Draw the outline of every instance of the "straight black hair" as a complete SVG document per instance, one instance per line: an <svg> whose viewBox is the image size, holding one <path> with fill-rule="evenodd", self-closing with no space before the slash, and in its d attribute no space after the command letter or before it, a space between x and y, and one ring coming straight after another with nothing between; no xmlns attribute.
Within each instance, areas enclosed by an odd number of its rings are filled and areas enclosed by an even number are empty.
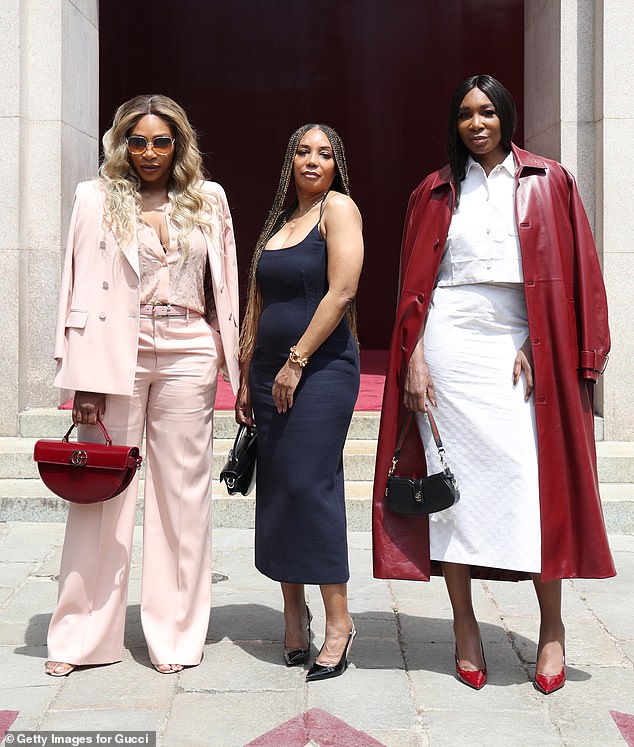
<svg viewBox="0 0 634 747"><path fill-rule="evenodd" d="M517 120L517 113L515 103L511 94L497 79L485 74L472 76L463 81L455 91L451 100L448 119L447 144L448 160L451 169L456 190L456 206L459 202L461 182L465 175L465 168L469 153L458 133L458 116L461 104L465 96L474 88L481 90L490 100L495 108L498 117L500 121L501 139L501 145L507 154L511 149L511 140L516 128Z"/></svg>

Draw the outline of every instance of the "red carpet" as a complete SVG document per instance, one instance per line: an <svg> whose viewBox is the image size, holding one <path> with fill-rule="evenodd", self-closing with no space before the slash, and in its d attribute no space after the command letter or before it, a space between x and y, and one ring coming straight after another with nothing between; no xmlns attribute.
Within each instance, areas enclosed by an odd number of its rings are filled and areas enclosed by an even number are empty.
<svg viewBox="0 0 634 747"><path fill-rule="evenodd" d="M634 716L616 711L610 710L609 712L620 731L624 739L629 747L634 747Z"/></svg>
<svg viewBox="0 0 634 747"><path fill-rule="evenodd" d="M388 350L361 350L361 378L359 395L355 407L355 411L380 411L382 402L384 384L388 358Z"/></svg>
<svg viewBox="0 0 634 747"><path fill-rule="evenodd" d="M332 747L336 745L348 747L384 747L386 746L364 732L355 729L345 722L318 708L314 708L299 715L248 743L246 747L296 747L305 747L311 745L326 747Z"/></svg>
<svg viewBox="0 0 634 747"><path fill-rule="evenodd" d="M0 710L0 744L3 740L7 732L17 717L19 713L18 711Z"/></svg>
<svg viewBox="0 0 634 747"><path fill-rule="evenodd" d="M355 407L355 411L379 411L381 407L388 351L384 350L361 350L361 378L359 395ZM215 410L233 410L235 398L228 383L220 378L216 397Z"/></svg>
<svg viewBox="0 0 634 747"><path fill-rule="evenodd" d="M361 378L359 395L355 407L355 411L380 411L387 363L388 350L361 350ZM218 387L215 404L215 410L234 410L235 397L232 392L229 384L219 377ZM72 400L60 405L60 409L72 409Z"/></svg>

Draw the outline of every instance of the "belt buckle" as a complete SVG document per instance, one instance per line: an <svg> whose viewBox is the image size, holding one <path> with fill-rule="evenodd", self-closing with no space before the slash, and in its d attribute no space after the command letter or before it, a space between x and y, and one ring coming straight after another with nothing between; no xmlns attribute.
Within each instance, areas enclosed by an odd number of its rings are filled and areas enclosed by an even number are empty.
<svg viewBox="0 0 634 747"><path fill-rule="evenodd" d="M172 310L171 304L153 304L153 314L154 318L160 318L164 317L169 316ZM156 308L160 306L165 309L165 313L158 313Z"/></svg>

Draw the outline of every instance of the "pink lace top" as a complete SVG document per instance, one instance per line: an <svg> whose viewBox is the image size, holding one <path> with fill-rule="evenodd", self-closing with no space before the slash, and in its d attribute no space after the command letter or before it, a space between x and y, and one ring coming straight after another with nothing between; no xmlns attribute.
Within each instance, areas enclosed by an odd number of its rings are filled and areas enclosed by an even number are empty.
<svg viewBox="0 0 634 747"><path fill-rule="evenodd" d="M168 229L169 241L166 247L162 246L156 230L146 222L139 221L137 231L140 272L140 300L142 304L155 303L168 303L190 308L204 315L205 309L204 279L207 255L207 246L201 230L197 229L189 234L190 249L186 261L182 262L182 251L178 244L177 238L178 230L170 221L171 205L165 208L165 216Z"/></svg>

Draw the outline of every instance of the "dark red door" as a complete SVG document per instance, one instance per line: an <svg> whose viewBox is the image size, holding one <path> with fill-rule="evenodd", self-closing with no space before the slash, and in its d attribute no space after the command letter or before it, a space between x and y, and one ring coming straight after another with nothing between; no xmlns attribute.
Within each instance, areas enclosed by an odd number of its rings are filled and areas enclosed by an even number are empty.
<svg viewBox="0 0 634 747"><path fill-rule="evenodd" d="M208 172L226 188L236 227L241 275L244 282L252 249L275 192L285 146L293 129L306 122L325 122L340 132L347 150L352 194L362 211L367 258L358 297L361 344L366 348L387 348L394 313L402 223L409 194L426 173L443 164L447 105L455 86L467 75L487 72L501 79L515 95L520 113L523 107L523 0L245 0L109 0L100 4L100 109L103 132L119 102L141 93L165 93L180 102L199 131ZM522 145L522 130L515 139Z"/></svg>

